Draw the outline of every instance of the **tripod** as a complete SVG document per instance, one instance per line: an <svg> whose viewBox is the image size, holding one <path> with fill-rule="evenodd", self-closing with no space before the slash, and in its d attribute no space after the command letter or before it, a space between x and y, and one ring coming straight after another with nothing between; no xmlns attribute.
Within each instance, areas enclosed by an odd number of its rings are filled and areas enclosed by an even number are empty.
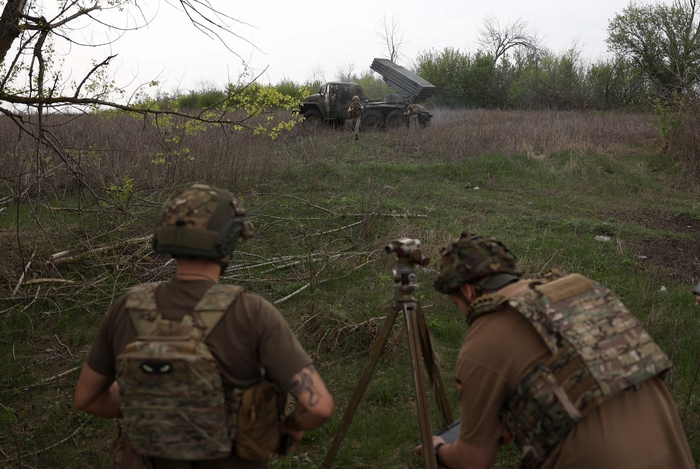
<svg viewBox="0 0 700 469"><path fill-rule="evenodd" d="M394 241L384 248L387 254L395 252L397 256L397 267L392 271L395 284L395 296L389 312L375 341L357 386L353 394L321 467L325 469L330 469L337 454L374 369L390 334L399 312L403 312L407 333L412 367L417 409L419 419L424 461L427 469L438 469L434 451L425 383L420 364L421 354L433 389L435 398L445 426L449 425L453 421L445 391L434 356L426 323L418 301L412 296L416 289L414 265L428 265L429 259L422 256L419 239L402 238Z"/></svg>

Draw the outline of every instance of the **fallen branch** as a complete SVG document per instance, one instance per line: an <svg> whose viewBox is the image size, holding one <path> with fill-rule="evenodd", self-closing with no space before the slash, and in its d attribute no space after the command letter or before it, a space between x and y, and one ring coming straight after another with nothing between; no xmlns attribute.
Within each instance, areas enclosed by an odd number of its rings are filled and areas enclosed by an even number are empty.
<svg viewBox="0 0 700 469"><path fill-rule="evenodd" d="M19 289L20 288L29 268L31 265L33 259L37 251L37 247L35 247L31 256L30 259L26 265L22 274L13 292L12 296L14 297L17 293Z"/></svg>
<svg viewBox="0 0 700 469"><path fill-rule="evenodd" d="M304 290L310 286L310 283L307 283L307 284L300 288L294 292L280 299L273 302L273 304L278 304L283 302L291 298Z"/></svg>
<svg viewBox="0 0 700 469"><path fill-rule="evenodd" d="M46 378L35 384L24 386L17 389L24 390L30 389L36 387L48 384L64 376L74 372L82 368L82 365L80 365L75 367L57 374L53 376Z"/></svg>
<svg viewBox="0 0 700 469"><path fill-rule="evenodd" d="M359 265L354 268L347 274L343 276L337 277L330 277L321 281L315 282L315 285L319 285L328 282L332 280L337 280L349 276L353 272L366 265L373 261L369 260ZM278 304L283 302L291 298L304 290L309 287L312 283L308 283L294 292L287 296L278 300L274 301L273 304Z"/></svg>
<svg viewBox="0 0 700 469"><path fill-rule="evenodd" d="M65 283L69 284L76 283L75 281L66 279L58 278L42 278L38 279L34 279L24 282L25 285L37 284L42 283Z"/></svg>
<svg viewBox="0 0 700 469"><path fill-rule="evenodd" d="M336 213L331 210L314 204L304 199L294 196L288 194L268 193L258 193L255 195L270 195L280 197L285 197L297 200L309 206L332 214L337 215Z"/></svg>
<svg viewBox="0 0 700 469"><path fill-rule="evenodd" d="M362 224L365 220L360 220L360 221L338 228L331 230L328 231L315 233L310 235L311 236L319 236L331 233L336 232L355 226Z"/></svg>
<svg viewBox="0 0 700 469"><path fill-rule="evenodd" d="M297 261L291 262L290 263L284 264L278 266L274 266L260 272L259 271L259 275L263 275L265 274L276 270L280 270L302 264L301 260ZM315 263L318 260L314 260Z"/></svg>
<svg viewBox="0 0 700 469"><path fill-rule="evenodd" d="M299 259L306 259L310 257L316 257L328 255L325 253L312 253L308 255L305 254L303 255L283 256L264 262L251 265L243 265L235 267L228 268L226 272L231 272L256 268L294 260Z"/></svg>
<svg viewBox="0 0 700 469"><path fill-rule="evenodd" d="M360 213L346 214L342 216L352 216L371 217L369 216L378 217L383 217L404 218L428 218L428 215L420 214L416 214L406 213L402 214L396 213L388 213L372 212L361 214Z"/></svg>
<svg viewBox="0 0 700 469"><path fill-rule="evenodd" d="M71 256L74 251L67 250L51 255L46 263L49 264L60 264L76 262L95 254L115 249L125 245L138 243L151 240L153 236L149 235L136 238L132 238L121 242L97 248Z"/></svg>
<svg viewBox="0 0 700 469"><path fill-rule="evenodd" d="M52 211L64 211L72 213L102 213L100 214L109 213L118 213L113 210L105 210L104 208L94 209L77 208L67 207L55 207L44 204L40 204L43 206Z"/></svg>
<svg viewBox="0 0 700 469"><path fill-rule="evenodd" d="M59 445L64 443L76 435L81 428L85 425L81 424L72 434L65 438L51 445L40 450L35 451L31 453L28 453L24 455L21 455L15 458L0 460L0 463L4 463L18 461L23 458L34 456L41 453L53 448Z"/></svg>

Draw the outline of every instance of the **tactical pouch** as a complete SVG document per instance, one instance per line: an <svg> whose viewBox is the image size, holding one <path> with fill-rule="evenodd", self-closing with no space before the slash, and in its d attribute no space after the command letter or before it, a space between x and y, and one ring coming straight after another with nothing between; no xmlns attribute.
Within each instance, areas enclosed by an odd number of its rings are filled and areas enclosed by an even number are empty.
<svg viewBox="0 0 700 469"><path fill-rule="evenodd" d="M581 418L581 414L558 383L552 371L545 364L537 363L535 369L526 376L519 384L516 390L505 403L501 414L504 418L505 427L513 437L517 446L521 449L523 459L520 467L528 469L537 468L545 461L553 447L558 443Z"/></svg>
<svg viewBox="0 0 700 469"><path fill-rule="evenodd" d="M126 433L122 431L121 425L117 421L118 431L117 436L111 446L109 456L108 469L154 469L150 459L136 453Z"/></svg>
<svg viewBox="0 0 700 469"><path fill-rule="evenodd" d="M274 452L279 446L281 433L281 417L283 413L283 404L281 394L275 385L268 381L264 381L245 390L241 396L236 418L235 450L238 456L243 459L253 461L266 461L270 454Z"/></svg>

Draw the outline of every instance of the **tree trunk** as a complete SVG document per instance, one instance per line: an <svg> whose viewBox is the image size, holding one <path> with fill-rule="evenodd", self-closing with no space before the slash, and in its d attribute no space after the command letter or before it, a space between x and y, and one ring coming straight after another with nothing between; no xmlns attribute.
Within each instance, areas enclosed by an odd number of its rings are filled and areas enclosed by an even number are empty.
<svg viewBox="0 0 700 469"><path fill-rule="evenodd" d="M6 55L12 44L19 36L21 32L20 27L20 20L26 5L27 0L8 0L0 18L0 64L4 63Z"/></svg>

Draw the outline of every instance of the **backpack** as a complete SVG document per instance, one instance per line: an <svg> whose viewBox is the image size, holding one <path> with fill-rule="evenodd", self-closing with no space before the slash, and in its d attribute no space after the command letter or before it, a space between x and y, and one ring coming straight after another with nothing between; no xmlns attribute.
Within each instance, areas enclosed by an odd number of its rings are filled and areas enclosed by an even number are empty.
<svg viewBox="0 0 700 469"><path fill-rule="evenodd" d="M226 311L242 292L243 288L235 286L215 285L208 290L191 312L185 315L181 321L166 321L156 307L155 295L159 284L147 284L135 287L127 295L126 306L138 335L117 358L117 379L120 391L121 408L128 437L136 453L146 456L180 460L200 460L225 458L230 454L232 443L232 432L227 404L218 365L205 343L205 339L218 323Z"/></svg>

